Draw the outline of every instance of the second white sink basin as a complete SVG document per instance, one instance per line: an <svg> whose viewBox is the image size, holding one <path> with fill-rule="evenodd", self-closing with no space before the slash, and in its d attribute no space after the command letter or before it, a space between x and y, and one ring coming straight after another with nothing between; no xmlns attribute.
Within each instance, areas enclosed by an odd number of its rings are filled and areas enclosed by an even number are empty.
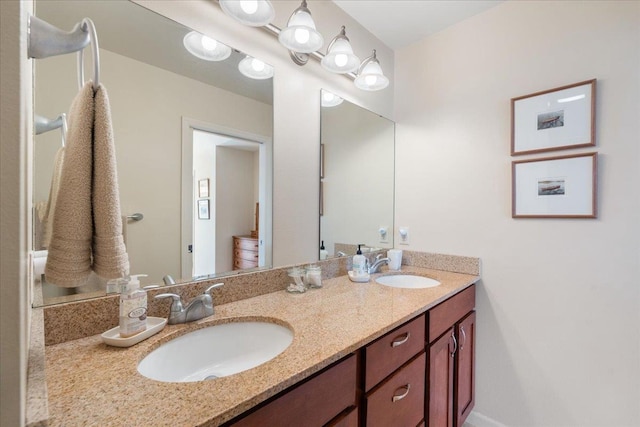
<svg viewBox="0 0 640 427"><path fill-rule="evenodd" d="M437 280L421 276L402 274L395 275L391 275L381 276L375 279L376 282L383 285L400 288L411 288L415 289L439 286L442 283Z"/></svg>
<svg viewBox="0 0 640 427"><path fill-rule="evenodd" d="M270 322L241 321L237 322L220 324L196 330L166 342L146 356L138 365L137 370L147 378L165 382L192 382L212 379L231 375L260 365L272 359L285 350L293 341L293 333L289 328Z"/></svg>

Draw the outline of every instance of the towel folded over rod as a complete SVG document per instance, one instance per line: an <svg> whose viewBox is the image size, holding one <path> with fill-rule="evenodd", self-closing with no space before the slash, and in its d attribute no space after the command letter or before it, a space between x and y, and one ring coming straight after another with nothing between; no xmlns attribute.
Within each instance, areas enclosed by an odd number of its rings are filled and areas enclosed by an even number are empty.
<svg viewBox="0 0 640 427"><path fill-rule="evenodd" d="M53 223L45 274L47 282L64 287L76 287L85 284L92 270L101 277L108 279L126 276L129 271L129 262L123 238L115 153L108 96L103 85L99 85L95 93L90 80L76 96L71 106L69 117L69 128L57 199L53 216Z"/></svg>

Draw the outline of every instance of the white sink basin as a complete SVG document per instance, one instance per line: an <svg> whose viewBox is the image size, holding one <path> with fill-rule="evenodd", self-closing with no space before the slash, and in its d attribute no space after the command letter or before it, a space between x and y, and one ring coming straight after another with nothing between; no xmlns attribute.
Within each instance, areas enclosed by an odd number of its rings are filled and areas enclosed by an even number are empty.
<svg viewBox="0 0 640 427"><path fill-rule="evenodd" d="M421 276L402 274L392 275L380 276L374 280L378 283L387 286L401 288L410 288L414 289L435 287L440 285L442 283L437 280Z"/></svg>
<svg viewBox="0 0 640 427"><path fill-rule="evenodd" d="M285 350L293 341L293 332L288 328L274 323L264 322L234 322L211 326L191 332L166 342L146 356L138 365L137 370L147 378L165 382L194 382L228 376L260 365L272 359Z"/></svg>

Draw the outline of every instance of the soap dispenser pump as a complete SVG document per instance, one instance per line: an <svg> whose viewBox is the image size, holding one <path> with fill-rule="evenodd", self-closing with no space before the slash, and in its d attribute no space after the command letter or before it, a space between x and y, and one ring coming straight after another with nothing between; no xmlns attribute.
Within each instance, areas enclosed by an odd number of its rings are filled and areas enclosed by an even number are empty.
<svg viewBox="0 0 640 427"><path fill-rule="evenodd" d="M355 256L353 257L352 268L354 276L359 277L365 276L367 274L366 267L366 259L362 252L361 248L362 244L358 244L358 248Z"/></svg>
<svg viewBox="0 0 640 427"><path fill-rule="evenodd" d="M147 292L140 288L140 284L139 277L147 277L146 273L145 274L131 275L120 296L119 327L120 337L125 338L130 337L146 330L147 326Z"/></svg>
<svg viewBox="0 0 640 427"><path fill-rule="evenodd" d="M328 258L328 252L325 248L324 243L324 241L321 241L320 252L320 260L324 260Z"/></svg>

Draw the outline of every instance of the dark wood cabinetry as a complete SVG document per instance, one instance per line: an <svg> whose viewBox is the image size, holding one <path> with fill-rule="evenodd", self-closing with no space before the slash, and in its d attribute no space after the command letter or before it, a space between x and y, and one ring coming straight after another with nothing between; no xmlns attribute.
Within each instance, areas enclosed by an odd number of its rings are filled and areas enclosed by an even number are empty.
<svg viewBox="0 0 640 427"><path fill-rule="evenodd" d="M475 361L475 286L472 286L429 311L429 367L428 372L429 380L427 413L428 425L432 427L461 427L474 405Z"/></svg>
<svg viewBox="0 0 640 427"><path fill-rule="evenodd" d="M258 239L250 236L233 236L233 270L252 268L258 267L259 259L259 248Z"/></svg>
<svg viewBox="0 0 640 427"><path fill-rule="evenodd" d="M424 419L425 384L425 375L426 355L422 351L419 356L393 374L390 378L366 396L366 427L415 427Z"/></svg>
<svg viewBox="0 0 640 427"><path fill-rule="evenodd" d="M353 354L345 359L326 369L310 379L294 387L285 393L244 417L230 424L236 427L272 427L323 426L332 421L336 417L341 418L333 425L340 426L352 426L353 416L343 419L340 415L356 408L357 362L357 356ZM357 412L355 418L357 424Z"/></svg>
<svg viewBox="0 0 640 427"><path fill-rule="evenodd" d="M377 427L413 427L417 426L442 427L461 427L474 405L475 333L475 286L471 286L433 308L425 315L420 315L360 349L355 353L285 392L229 424L235 427L259 426L264 427L274 426Z"/></svg>

